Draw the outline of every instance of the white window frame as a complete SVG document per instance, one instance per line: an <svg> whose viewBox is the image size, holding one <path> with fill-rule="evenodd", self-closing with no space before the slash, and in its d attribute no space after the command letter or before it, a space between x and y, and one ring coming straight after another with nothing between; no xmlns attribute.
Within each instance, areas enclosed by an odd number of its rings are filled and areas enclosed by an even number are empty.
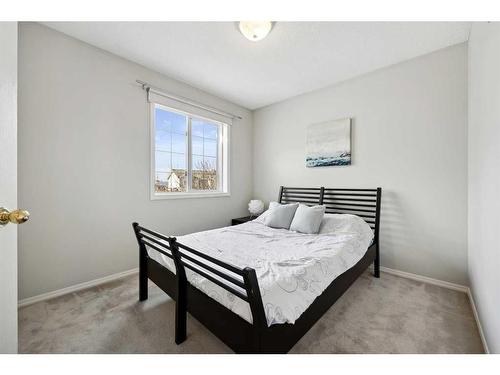
<svg viewBox="0 0 500 375"><path fill-rule="evenodd" d="M150 128L150 200L196 198L225 197L230 196L230 167L229 163L230 157L230 125L226 123L173 108L157 103L150 103L150 112L149 116ZM186 137L187 171L187 177L188 191L184 192L172 192L158 193L155 191L156 177L156 162L155 153L156 149L155 124L155 108L157 107L172 112L187 116L188 120ZM192 160L191 145L191 122L193 118L215 123L220 125L218 137L218 171L218 190L191 190L191 186L192 168L191 164Z"/></svg>

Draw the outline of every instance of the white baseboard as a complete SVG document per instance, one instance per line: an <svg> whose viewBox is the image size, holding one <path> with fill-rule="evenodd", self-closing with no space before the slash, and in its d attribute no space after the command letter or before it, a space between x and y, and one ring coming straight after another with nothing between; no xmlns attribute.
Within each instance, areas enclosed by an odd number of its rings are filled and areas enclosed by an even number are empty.
<svg viewBox="0 0 500 375"><path fill-rule="evenodd" d="M486 354L490 354L488 346L483 330L479 317L476 307L476 305L471 291L468 287L467 293L473 312L478 328L481 340Z"/></svg>
<svg viewBox="0 0 500 375"><path fill-rule="evenodd" d="M402 271L381 266L380 271L397 276L422 282L435 285L465 293L467 293L469 288L466 286L445 281L424 276Z"/></svg>
<svg viewBox="0 0 500 375"><path fill-rule="evenodd" d="M18 301L18 308L33 304L37 302L43 301L61 296L79 291L85 289L90 288L102 284L113 281L118 280L133 274L138 273L139 269L136 268L118 273L101 278L78 284L72 286L57 290L45 293Z"/></svg>
<svg viewBox="0 0 500 375"><path fill-rule="evenodd" d="M397 276L435 285L454 290L466 293L470 301L473 312L479 331L481 340L484 347L485 353L489 354L489 350L483 331L482 327L473 297L469 287L424 276L380 266L380 271ZM90 281L78 284L65 288L24 299L18 302L18 307L23 307L38 302L47 300L92 287L112 281L118 280L125 277L138 273L139 269L135 268L130 270L118 273L108 276Z"/></svg>

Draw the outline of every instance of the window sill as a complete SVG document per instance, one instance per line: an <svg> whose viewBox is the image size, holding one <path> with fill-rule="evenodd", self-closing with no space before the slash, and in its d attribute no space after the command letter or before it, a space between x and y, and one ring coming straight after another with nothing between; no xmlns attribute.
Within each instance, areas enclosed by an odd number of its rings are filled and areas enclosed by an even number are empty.
<svg viewBox="0 0 500 375"><path fill-rule="evenodd" d="M201 198L208 198L227 197L231 196L229 192L206 192L204 193L167 193L161 194L155 193L151 195L151 200L159 200L178 199Z"/></svg>

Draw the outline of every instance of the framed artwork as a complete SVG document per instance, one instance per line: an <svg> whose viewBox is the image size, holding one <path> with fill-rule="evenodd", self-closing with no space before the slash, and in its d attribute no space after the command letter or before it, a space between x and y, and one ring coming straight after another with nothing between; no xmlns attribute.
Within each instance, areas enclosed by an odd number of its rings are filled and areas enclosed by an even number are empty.
<svg viewBox="0 0 500 375"><path fill-rule="evenodd" d="M307 131L307 144L306 167L337 166L351 165L351 118L346 118L315 124L309 125Z"/></svg>

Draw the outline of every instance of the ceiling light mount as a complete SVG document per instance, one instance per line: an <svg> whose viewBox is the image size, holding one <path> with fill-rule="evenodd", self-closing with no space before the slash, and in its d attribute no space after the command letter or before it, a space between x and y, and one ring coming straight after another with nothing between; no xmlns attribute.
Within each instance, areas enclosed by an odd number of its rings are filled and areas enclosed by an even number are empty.
<svg viewBox="0 0 500 375"><path fill-rule="evenodd" d="M251 41L259 41L265 38L270 32L273 27L273 22L269 21L238 21L238 27L240 31L245 37Z"/></svg>

